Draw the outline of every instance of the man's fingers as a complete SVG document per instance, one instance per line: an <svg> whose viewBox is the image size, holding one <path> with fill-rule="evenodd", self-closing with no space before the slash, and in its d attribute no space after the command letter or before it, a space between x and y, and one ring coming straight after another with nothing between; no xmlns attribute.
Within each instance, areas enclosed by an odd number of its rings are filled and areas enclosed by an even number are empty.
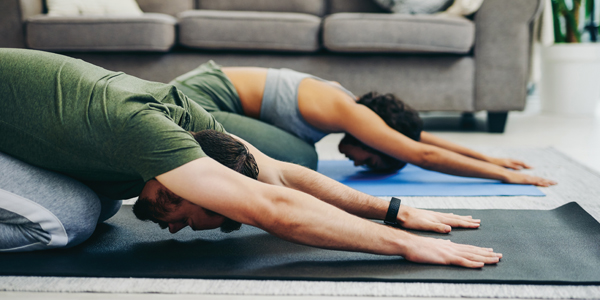
<svg viewBox="0 0 600 300"><path fill-rule="evenodd" d="M478 228L480 225L481 220L479 219L474 219L473 220L471 216L445 216L441 218L440 217L440 222L452 226L450 227L471 228Z"/></svg>
<svg viewBox="0 0 600 300"><path fill-rule="evenodd" d="M455 259L457 263L462 266L474 268L481 268L485 264L495 264L499 262L503 254L498 253L494 253L491 248L482 248L474 246L468 245L459 244L455 244L456 246L457 253L455 253L459 258Z"/></svg>
<svg viewBox="0 0 600 300"><path fill-rule="evenodd" d="M473 261L460 257L456 257L456 259L451 262L451 264L465 267L470 268L480 268L484 267L485 264L483 262L479 262Z"/></svg>
<svg viewBox="0 0 600 300"><path fill-rule="evenodd" d="M461 257L461 258L471 262L475 262L479 265L484 264L496 264L499 262L500 258L495 256L482 256L470 253L466 253L459 256Z"/></svg>
<svg viewBox="0 0 600 300"><path fill-rule="evenodd" d="M442 233L449 233L452 229L453 228L449 225L437 223L432 226L433 227L435 232Z"/></svg>

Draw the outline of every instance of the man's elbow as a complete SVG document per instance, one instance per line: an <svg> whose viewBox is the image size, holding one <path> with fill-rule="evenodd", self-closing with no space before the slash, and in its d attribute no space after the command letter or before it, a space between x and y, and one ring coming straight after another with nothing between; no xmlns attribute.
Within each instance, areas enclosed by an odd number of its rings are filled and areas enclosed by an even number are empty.
<svg viewBox="0 0 600 300"><path fill-rule="evenodd" d="M293 203L289 198L282 195L276 195L263 199L262 204L253 212L252 217L253 225L273 234L278 235L282 232L288 232L298 225L294 220L294 214Z"/></svg>

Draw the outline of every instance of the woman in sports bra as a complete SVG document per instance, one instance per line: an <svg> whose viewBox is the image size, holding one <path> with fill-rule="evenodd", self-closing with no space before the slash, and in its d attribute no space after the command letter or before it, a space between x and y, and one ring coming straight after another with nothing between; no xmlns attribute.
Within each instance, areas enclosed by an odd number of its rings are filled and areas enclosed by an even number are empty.
<svg viewBox="0 0 600 300"><path fill-rule="evenodd" d="M271 157L300 164L315 169L317 160L314 144L329 133L346 133L338 147L339 151L355 162L355 166L365 165L374 170L383 171L395 171L410 163L427 169L454 175L494 179L509 183L530 184L541 186L554 185L553 181L512 171L531 167L523 162L513 159L491 157L442 139L422 130L422 122L417 112L392 94L368 93L358 98L338 83L288 69L272 69L252 67L221 67L211 61L190 72L176 78L172 83L185 94L214 115L227 131L243 138Z"/></svg>

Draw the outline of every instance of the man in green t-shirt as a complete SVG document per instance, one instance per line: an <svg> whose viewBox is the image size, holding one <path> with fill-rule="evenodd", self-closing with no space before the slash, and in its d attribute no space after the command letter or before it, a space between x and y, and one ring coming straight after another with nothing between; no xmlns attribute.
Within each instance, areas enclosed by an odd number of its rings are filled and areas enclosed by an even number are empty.
<svg viewBox="0 0 600 300"><path fill-rule="evenodd" d="M473 228L479 227L479 220L404 207L388 210L388 202L356 191L306 168L271 159L241 139L255 159L260 171L256 181L225 167L209 157L190 133L206 129L224 132L223 128L213 117L171 85L149 82L121 73L112 72L78 60L54 54L30 50L0 49L0 151L9 156L6 160L11 172L22 175L18 180L8 175L0 181L0 241L11 240L15 234L3 220L16 220L36 230L40 237L38 245L14 245L0 250L17 251L69 246L72 241L61 226L60 219L79 212L73 212L70 205L85 193L61 192L69 197L59 198L41 205L33 194L42 187L59 190L64 186L59 182L47 182L44 172L60 173L83 183L102 199L118 200L139 196L146 184L150 190L164 189L185 200L186 207L209 220L207 210L223 218L258 227L284 239L317 247L391 255L400 255L414 262L452 264L470 267L481 267L486 263L497 263L501 256L487 249L416 236L395 228L379 225L362 218L382 218L393 211L392 219L406 228L450 232L451 226ZM34 183L21 171L28 166L42 168ZM194 223L195 230L211 227ZM167 224L179 220L161 220ZM202 218L193 220L203 223Z"/></svg>

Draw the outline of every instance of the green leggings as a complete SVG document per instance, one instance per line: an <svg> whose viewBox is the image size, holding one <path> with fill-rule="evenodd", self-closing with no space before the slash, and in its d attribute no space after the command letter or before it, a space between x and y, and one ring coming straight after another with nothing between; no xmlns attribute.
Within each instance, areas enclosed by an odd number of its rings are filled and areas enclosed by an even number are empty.
<svg viewBox="0 0 600 300"><path fill-rule="evenodd" d="M217 121L223 125L226 131L239 137L245 140L267 155L275 159L301 165L316 170L318 159L314 146L272 125L244 116L233 113L219 111L209 112L215 117Z"/></svg>

